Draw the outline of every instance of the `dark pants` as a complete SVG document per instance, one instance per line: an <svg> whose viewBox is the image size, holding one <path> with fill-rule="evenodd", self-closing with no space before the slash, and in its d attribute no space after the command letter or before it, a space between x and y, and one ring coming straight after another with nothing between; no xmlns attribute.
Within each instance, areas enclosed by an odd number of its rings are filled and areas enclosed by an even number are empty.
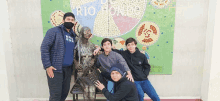
<svg viewBox="0 0 220 101"><path fill-rule="evenodd" d="M49 90L50 94L49 101L65 101L66 98L69 92L70 86L71 77L72 71L72 66L68 67L64 67L62 70L62 73L56 72L54 72L54 78L51 78L47 75Z"/></svg>
<svg viewBox="0 0 220 101"><path fill-rule="evenodd" d="M154 101L160 101L160 99L151 83L150 82L149 80L145 80L143 81L135 81L136 89L137 87L139 97L139 101L145 101L143 100L144 96L144 92L145 93Z"/></svg>

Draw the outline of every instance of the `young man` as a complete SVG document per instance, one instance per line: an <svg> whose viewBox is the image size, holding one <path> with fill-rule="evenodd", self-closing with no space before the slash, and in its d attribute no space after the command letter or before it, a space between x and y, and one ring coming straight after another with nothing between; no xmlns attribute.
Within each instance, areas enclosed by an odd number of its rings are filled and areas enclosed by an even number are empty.
<svg viewBox="0 0 220 101"><path fill-rule="evenodd" d="M129 68L126 62L123 57L119 54L115 52L112 51L112 40L108 38L104 38L101 43L102 47L104 50L104 52L98 56L97 62L96 65L97 68L102 67L100 68L102 76L109 81L110 79L110 68L114 65L118 63L122 65L124 69L127 73L129 75L125 76L131 81L134 82L134 81ZM105 84L103 85L107 85L107 83L103 81L101 82ZM110 87L109 90L110 90L114 87ZM108 82L108 86L109 88L109 83L110 83L112 82Z"/></svg>
<svg viewBox="0 0 220 101"><path fill-rule="evenodd" d="M100 81L95 82L95 86L100 89L106 98L110 101L138 101L138 95L137 90L134 83L128 80L124 76L124 74L121 69L117 67L112 67L110 70L111 75L110 73L110 75L112 80L114 81L115 85L115 90L114 94L112 94L107 90L103 84L99 82Z"/></svg>
<svg viewBox="0 0 220 101"><path fill-rule="evenodd" d="M74 48L76 43L75 39L76 35L73 31L72 28L74 26L75 22L75 18L74 14L69 12L70 13L65 13L63 19L63 24L59 26L49 29L46 34L41 45L41 59L47 76L49 89L50 95L49 101L63 101L65 100L67 96L69 91L70 85L71 76L72 72Z"/></svg>
<svg viewBox="0 0 220 101"><path fill-rule="evenodd" d="M133 38L128 38L125 43L127 48L127 50L125 51L121 51L113 49L113 51L120 53L126 61L130 69L134 79L135 84L137 88L139 97L139 101L143 101L144 95L145 92L153 101L160 101L159 97L156 92L154 88L151 84L147 77L149 74L150 70L150 66L145 55L140 52L136 45L137 45L137 41Z"/></svg>

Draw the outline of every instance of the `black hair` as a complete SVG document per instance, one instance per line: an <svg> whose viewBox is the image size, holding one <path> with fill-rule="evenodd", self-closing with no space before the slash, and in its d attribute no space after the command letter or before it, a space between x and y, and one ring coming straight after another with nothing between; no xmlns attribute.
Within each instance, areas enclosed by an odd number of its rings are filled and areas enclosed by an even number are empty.
<svg viewBox="0 0 220 101"><path fill-rule="evenodd" d="M101 43L102 47L104 45L102 44L108 41L111 43L112 46L112 40L108 38L104 38Z"/></svg>
<svg viewBox="0 0 220 101"><path fill-rule="evenodd" d="M137 41L133 38L131 37L127 39L125 44L126 44L127 47L127 44L134 42L135 44L136 45L137 45Z"/></svg>
<svg viewBox="0 0 220 101"><path fill-rule="evenodd" d="M69 12L68 12L64 14L63 19L64 21L66 17L70 16L74 18L75 20L75 15L73 13Z"/></svg>

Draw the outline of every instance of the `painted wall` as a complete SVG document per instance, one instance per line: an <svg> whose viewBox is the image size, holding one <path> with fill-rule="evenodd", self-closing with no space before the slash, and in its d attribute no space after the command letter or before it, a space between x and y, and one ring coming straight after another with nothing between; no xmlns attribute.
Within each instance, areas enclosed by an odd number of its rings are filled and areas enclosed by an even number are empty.
<svg viewBox="0 0 220 101"><path fill-rule="evenodd" d="M41 0L41 9L43 29L43 34L46 34L47 30L55 26L62 24L64 12L72 12L75 14L76 24L73 29L77 35L83 26L91 27L91 33L94 34L90 37L90 41L96 45L101 46L102 39L107 37L113 39L113 44L117 49L122 50L126 50L125 44L125 40L130 37L136 38L137 42L137 46L141 52L145 54L152 68L151 69L150 74L172 74L173 45L174 41L175 16L176 0L162 0L161 2L157 0L114 0L116 1L108 0L88 0L84 1L78 0L62 0L64 1L56 0Z"/></svg>
<svg viewBox="0 0 220 101"><path fill-rule="evenodd" d="M150 75L149 78L154 87L161 98L166 97L200 97L202 79L202 75L204 63L205 49L206 32L208 15L208 0L176 0L176 11L175 26L174 37L173 58L172 75ZM41 4L40 0L8 0L9 22L10 24L12 52L13 57L12 59L14 66L14 75L16 82L17 93L16 94L18 98L48 98L49 94L48 88L47 84L46 73L43 69L40 56L40 47L43 37L43 33L41 15Z"/></svg>

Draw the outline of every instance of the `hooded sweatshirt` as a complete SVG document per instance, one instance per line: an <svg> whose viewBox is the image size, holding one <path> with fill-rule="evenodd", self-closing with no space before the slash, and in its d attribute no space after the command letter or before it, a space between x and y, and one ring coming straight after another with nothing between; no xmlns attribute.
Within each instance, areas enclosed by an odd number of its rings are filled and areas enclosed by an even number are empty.
<svg viewBox="0 0 220 101"><path fill-rule="evenodd" d="M149 74L151 66L149 64L147 60L147 58L144 54L140 52L138 48L136 48L136 51L132 54L128 51L130 50L122 51L113 49L113 51L118 52L116 53L120 53L127 63L129 68L130 68L132 75L135 81L141 81L149 79L147 77Z"/></svg>
<svg viewBox="0 0 220 101"><path fill-rule="evenodd" d="M102 91L102 92L106 98L110 101L139 101L138 94L136 87L134 83L128 80L127 79L126 77L122 77L119 81L114 83L115 84L114 87L114 91L115 93L113 94L109 92L105 87Z"/></svg>

